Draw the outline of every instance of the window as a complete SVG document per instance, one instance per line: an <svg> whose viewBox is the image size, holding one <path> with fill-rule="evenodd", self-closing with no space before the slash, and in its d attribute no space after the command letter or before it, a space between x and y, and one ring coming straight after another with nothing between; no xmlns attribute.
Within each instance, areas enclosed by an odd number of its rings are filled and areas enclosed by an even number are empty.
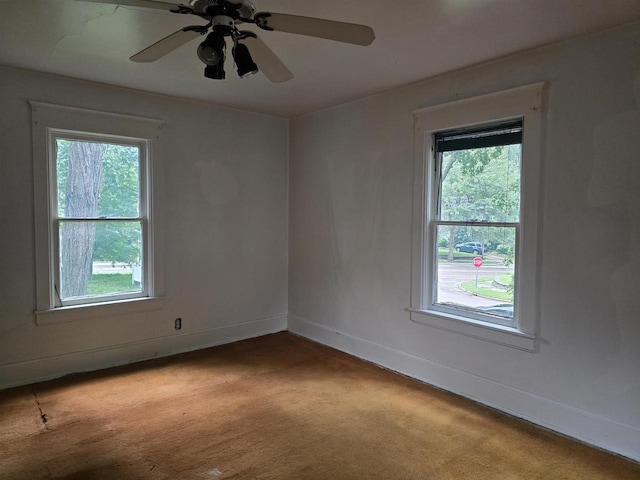
<svg viewBox="0 0 640 480"><path fill-rule="evenodd" d="M63 131L50 130L52 149L50 174L52 189L51 216L54 233L53 240L56 304L61 306L146 296L147 284L145 272L147 248L143 239L148 238L148 216L146 196L147 141L127 138L109 138Z"/></svg>
<svg viewBox="0 0 640 480"><path fill-rule="evenodd" d="M157 297L161 287L161 277L157 264L158 254L154 240L152 169L151 155L153 143L159 140L160 121L50 105L32 102L36 223L37 323L42 324L155 308L161 305Z"/></svg>
<svg viewBox="0 0 640 480"><path fill-rule="evenodd" d="M537 84L424 109L416 111L416 141L412 292L411 319L415 322L530 351L535 349L536 317L538 188L540 156L540 110L543 84Z"/></svg>
<svg viewBox="0 0 640 480"><path fill-rule="evenodd" d="M515 240L519 229L520 175L522 136L522 118L506 123L436 133L434 137L435 171L432 188L437 195L432 204L433 211L429 213L435 238L433 242L432 262L435 270L431 282L433 288L431 305L433 309L454 314L460 314L491 323L513 326L513 313L516 278L515 257L518 249Z"/></svg>

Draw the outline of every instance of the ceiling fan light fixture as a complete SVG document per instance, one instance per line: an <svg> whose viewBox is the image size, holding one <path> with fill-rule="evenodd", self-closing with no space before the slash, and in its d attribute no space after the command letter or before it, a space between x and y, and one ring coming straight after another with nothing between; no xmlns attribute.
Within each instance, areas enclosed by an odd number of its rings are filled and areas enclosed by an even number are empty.
<svg viewBox="0 0 640 480"><path fill-rule="evenodd" d="M201 35L205 35L211 29L210 33L198 47L197 54L200 60L206 65L204 75L210 79L225 79L224 65L226 54L226 37L231 37L233 41L231 48L239 76L243 78L261 71L269 81L278 83L290 80L294 76L274 52L253 31L240 31L237 26L241 24L252 24L262 30L296 34L364 46L371 44L375 39L375 32L369 27L364 25L296 15L262 12L256 13L255 0L187 0L177 5L173 5L173 0L120 0L119 2L106 0L85 0L90 2L128 5L138 7L169 9L171 13L192 15L208 22L204 24L186 26L156 42L130 57L131 61L143 63L155 61ZM254 62L248 47L252 49L260 67ZM240 40L247 44L240 44Z"/></svg>
<svg viewBox="0 0 640 480"><path fill-rule="evenodd" d="M232 52L237 68L237 72L240 77L243 78L256 74L259 70L252 58L250 53L246 45L238 43L233 48Z"/></svg>
<svg viewBox="0 0 640 480"><path fill-rule="evenodd" d="M204 70L204 77L217 80L225 80L225 72L223 63L221 63L217 65L207 65Z"/></svg>
<svg viewBox="0 0 640 480"><path fill-rule="evenodd" d="M214 66L224 63L225 57L225 48L226 46L223 32L214 29L199 46L197 50L197 54L199 58L205 65Z"/></svg>

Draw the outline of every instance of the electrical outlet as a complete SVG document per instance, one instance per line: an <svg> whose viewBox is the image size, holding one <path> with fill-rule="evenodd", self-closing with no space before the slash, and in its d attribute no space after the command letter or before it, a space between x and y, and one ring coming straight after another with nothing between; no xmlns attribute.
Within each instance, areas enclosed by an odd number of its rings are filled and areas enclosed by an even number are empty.
<svg viewBox="0 0 640 480"><path fill-rule="evenodd" d="M175 331L176 330L180 330L181 328L182 319L180 318L176 318L174 324Z"/></svg>

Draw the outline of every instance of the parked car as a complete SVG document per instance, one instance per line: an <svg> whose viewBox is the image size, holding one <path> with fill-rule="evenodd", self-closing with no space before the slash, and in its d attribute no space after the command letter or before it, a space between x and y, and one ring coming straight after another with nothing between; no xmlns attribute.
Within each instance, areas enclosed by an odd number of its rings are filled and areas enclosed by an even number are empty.
<svg viewBox="0 0 640 480"><path fill-rule="evenodd" d="M513 318L513 308L514 308L512 304L498 304L490 306L485 306L475 307L479 310L489 313L510 318Z"/></svg>
<svg viewBox="0 0 640 480"><path fill-rule="evenodd" d="M467 242L455 245L455 249L457 252L461 252L477 254L484 254L484 249L482 243L476 242Z"/></svg>

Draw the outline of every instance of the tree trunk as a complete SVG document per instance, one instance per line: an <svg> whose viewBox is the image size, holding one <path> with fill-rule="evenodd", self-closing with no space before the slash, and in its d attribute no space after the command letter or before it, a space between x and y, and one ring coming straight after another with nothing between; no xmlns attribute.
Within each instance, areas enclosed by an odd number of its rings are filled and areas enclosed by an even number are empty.
<svg viewBox="0 0 640 480"><path fill-rule="evenodd" d="M442 171L440 183L440 188L442 189L445 180L456 161L457 161L458 153L457 151L453 151L449 156L447 164L442 166ZM454 250L455 236L457 232L458 228L450 225L449 230L449 247L447 259L450 263L454 261Z"/></svg>
<svg viewBox="0 0 640 480"><path fill-rule="evenodd" d="M103 145L98 143L78 142L72 142L70 147L68 175L65 196L65 217L72 218L97 217L100 194L102 183L102 167ZM96 223L92 222L71 222L62 222L60 229L61 298L85 295L92 268L92 258L95 240Z"/></svg>
<svg viewBox="0 0 640 480"><path fill-rule="evenodd" d="M449 263L454 261L455 236L458 230L458 228L453 226L449 226L449 244L448 259Z"/></svg>

